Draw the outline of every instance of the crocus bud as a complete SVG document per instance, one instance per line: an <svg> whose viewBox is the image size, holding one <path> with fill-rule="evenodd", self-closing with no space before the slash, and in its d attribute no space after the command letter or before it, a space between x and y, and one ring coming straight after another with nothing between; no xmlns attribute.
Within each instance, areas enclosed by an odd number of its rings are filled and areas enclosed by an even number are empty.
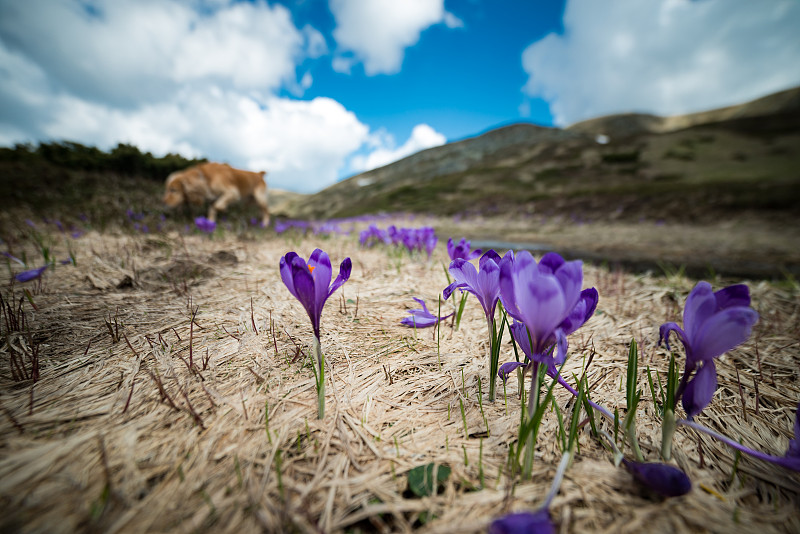
<svg viewBox="0 0 800 534"><path fill-rule="evenodd" d="M681 470L671 465L660 463L648 463L623 460L623 464L638 482L653 491L665 497L674 497L683 495L691 491L692 485L690 480L686 474Z"/></svg>

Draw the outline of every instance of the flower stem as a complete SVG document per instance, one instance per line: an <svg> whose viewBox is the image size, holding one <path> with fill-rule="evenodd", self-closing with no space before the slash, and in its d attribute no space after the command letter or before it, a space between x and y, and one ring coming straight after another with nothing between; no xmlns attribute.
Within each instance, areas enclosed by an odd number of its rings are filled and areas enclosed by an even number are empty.
<svg viewBox="0 0 800 534"><path fill-rule="evenodd" d="M664 461L669 461L671 458L671 453L673 437L676 426L676 420L674 410L667 407L665 407L662 428L662 433L661 456Z"/></svg>
<svg viewBox="0 0 800 534"><path fill-rule="evenodd" d="M607 418L614 423L615 419L613 414L605 408L594 402L589 399L588 401L593 408L599 411ZM558 382L574 396L577 398L580 394L573 387L566 382L559 373L556 378Z"/></svg>
<svg viewBox="0 0 800 534"><path fill-rule="evenodd" d="M496 377L498 370L498 360L495 358L497 338L497 334L493 318L487 319L489 337L490 341L489 346L490 375L489 380L489 401L492 402L495 400L495 391Z"/></svg>
<svg viewBox="0 0 800 534"><path fill-rule="evenodd" d="M534 362L532 370L531 387L528 402L527 416L529 421L533 418L539 403L540 385L540 366L538 362ZM535 436L538 430L531 427L529 435L526 438L526 445L523 468L523 479L530 479L532 471L532 466L534 458L535 440Z"/></svg>
<svg viewBox="0 0 800 534"><path fill-rule="evenodd" d="M319 338L314 336L313 348L315 360L315 365L317 365L316 379L317 383L317 395L318 419L323 419L325 411L325 373L324 356L321 350L321 344Z"/></svg>
<svg viewBox="0 0 800 534"><path fill-rule="evenodd" d="M678 419L675 424L686 426L707 434L737 450L764 461L770 462L792 469L796 469L787 465L786 458L782 457L774 456L751 449L734 440L716 432L711 429L693 421L685 419Z"/></svg>

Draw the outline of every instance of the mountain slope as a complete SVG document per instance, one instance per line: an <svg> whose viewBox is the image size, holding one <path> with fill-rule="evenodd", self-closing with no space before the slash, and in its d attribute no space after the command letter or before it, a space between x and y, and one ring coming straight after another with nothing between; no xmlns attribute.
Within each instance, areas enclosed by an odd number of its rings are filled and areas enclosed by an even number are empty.
<svg viewBox="0 0 800 534"><path fill-rule="evenodd" d="M737 106L673 117L632 114L615 115L581 122L562 130L521 123L495 129L478 136L423 151L392 164L354 176L286 207L286 213L296 217L315 218L337 217L379 212L408 211L440 214L473 213L578 213L601 218L637 217L688 218L717 217L719 210L733 212L742 209L796 211L800 198L797 192L800 188L800 92L800 87ZM598 133L610 137L607 145L596 142Z"/></svg>

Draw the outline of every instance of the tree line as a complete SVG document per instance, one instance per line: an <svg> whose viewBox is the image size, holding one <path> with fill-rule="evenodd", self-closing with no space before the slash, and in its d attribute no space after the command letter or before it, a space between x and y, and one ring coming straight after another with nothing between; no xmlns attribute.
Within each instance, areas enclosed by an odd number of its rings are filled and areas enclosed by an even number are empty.
<svg viewBox="0 0 800 534"><path fill-rule="evenodd" d="M207 160L203 159L188 159L178 154L170 153L158 158L149 152L143 152L133 145L121 143L107 152L92 146L88 146L72 141L59 141L57 142L41 142L36 146L29 143L17 144L12 147L0 147L0 161L25 162L43 161L59 167L76 170L99 172L111 172L123 175L138 176L161 181L170 173Z"/></svg>

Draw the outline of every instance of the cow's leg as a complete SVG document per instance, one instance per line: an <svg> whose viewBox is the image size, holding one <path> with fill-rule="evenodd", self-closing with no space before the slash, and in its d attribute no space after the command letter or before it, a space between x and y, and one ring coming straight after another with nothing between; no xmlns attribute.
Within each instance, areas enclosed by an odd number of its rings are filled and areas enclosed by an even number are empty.
<svg viewBox="0 0 800 534"><path fill-rule="evenodd" d="M223 211L233 202L240 200L240 194L236 188L228 190L215 201L209 208L208 219L215 222L218 211Z"/></svg>
<svg viewBox="0 0 800 534"><path fill-rule="evenodd" d="M253 193L254 199L261 209L262 215L262 223L264 227L268 227L270 222L270 216L268 202L268 193L266 183L256 187Z"/></svg>

